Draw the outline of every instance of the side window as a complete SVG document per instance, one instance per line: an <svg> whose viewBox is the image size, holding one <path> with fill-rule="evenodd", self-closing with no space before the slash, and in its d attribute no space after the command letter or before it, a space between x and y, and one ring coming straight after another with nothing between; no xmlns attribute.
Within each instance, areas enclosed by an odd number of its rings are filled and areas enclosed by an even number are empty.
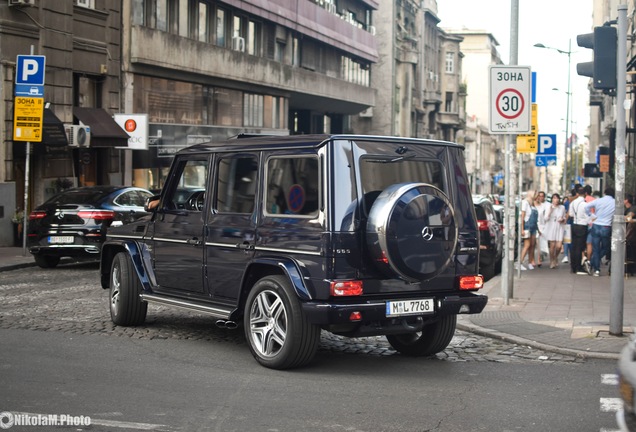
<svg viewBox="0 0 636 432"><path fill-rule="evenodd" d="M236 157L221 157L218 164L217 173L217 197L216 208L219 212L230 213L252 213L254 209L258 167L257 156L251 155Z"/></svg>
<svg viewBox="0 0 636 432"><path fill-rule="evenodd" d="M266 175L265 213L272 215L282 214L304 216L314 216L318 213L319 205L319 163L316 155L306 157L273 157L268 160Z"/></svg>
<svg viewBox="0 0 636 432"><path fill-rule="evenodd" d="M176 179L171 185L168 195L165 197L164 208L171 209L195 211L202 211L205 198L205 190L208 171L208 158L200 160L182 160L177 165L175 175Z"/></svg>
<svg viewBox="0 0 636 432"><path fill-rule="evenodd" d="M114 203L121 206L131 206L135 205L133 201L134 201L134 195L137 191L130 191L120 194L114 201Z"/></svg>

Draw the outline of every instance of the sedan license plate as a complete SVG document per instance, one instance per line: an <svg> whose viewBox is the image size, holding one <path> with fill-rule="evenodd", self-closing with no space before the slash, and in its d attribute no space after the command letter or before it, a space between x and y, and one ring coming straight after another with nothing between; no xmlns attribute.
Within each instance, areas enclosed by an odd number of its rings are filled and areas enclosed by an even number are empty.
<svg viewBox="0 0 636 432"><path fill-rule="evenodd" d="M413 299L411 300L389 301L386 302L386 317L392 317L414 315L418 315L434 313L434 299Z"/></svg>
<svg viewBox="0 0 636 432"><path fill-rule="evenodd" d="M72 236L49 236L48 240L50 245L51 244L70 244L74 243L74 237Z"/></svg>

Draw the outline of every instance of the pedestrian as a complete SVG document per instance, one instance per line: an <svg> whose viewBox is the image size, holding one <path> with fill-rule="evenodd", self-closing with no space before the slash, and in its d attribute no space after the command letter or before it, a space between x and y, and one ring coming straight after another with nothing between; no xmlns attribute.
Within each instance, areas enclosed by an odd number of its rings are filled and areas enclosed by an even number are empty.
<svg viewBox="0 0 636 432"><path fill-rule="evenodd" d="M571 227L573 219L569 214L569 210L571 202L576 196L576 189L572 189L570 192L570 196L566 196L564 200L563 204L565 208L567 217L566 225L564 228L563 253L564 257L563 258L562 263L569 263L569 259L571 247Z"/></svg>
<svg viewBox="0 0 636 432"><path fill-rule="evenodd" d="M537 255L537 266L541 268L543 260L543 255L549 255L549 248L548 241L544 235L546 222L545 214L552 204L546 201L546 193L543 191L539 191L536 198L535 205L538 211L538 218L537 247L538 250Z"/></svg>
<svg viewBox="0 0 636 432"><path fill-rule="evenodd" d="M586 240L586 247L583 262L586 260L591 260L592 255L593 251L593 246L592 242L591 231L592 223L591 218L588 217L588 234ZM585 195L584 199L585 199L586 204L591 202L597 199L592 192L592 188L589 184L584 186Z"/></svg>
<svg viewBox="0 0 636 432"><path fill-rule="evenodd" d="M634 195L630 193L626 193L624 199L624 215L631 220L636 214L636 207L634 207Z"/></svg>
<svg viewBox="0 0 636 432"><path fill-rule="evenodd" d="M583 269L582 262L582 255L585 248L588 228L588 219L585 210L585 201L584 197L585 193L583 187L579 186L576 190L576 198L571 202L569 210L569 215L573 217L573 222L571 227L572 235L571 243L570 264L572 273L581 274L589 274Z"/></svg>
<svg viewBox="0 0 636 432"><path fill-rule="evenodd" d="M522 239L523 237L523 248L518 263L520 270L527 270L522 264L527 254L528 260L527 269L534 270L535 260L534 254L536 243L536 236L538 229L538 211L534 204L535 198L535 194L534 190L528 190L526 193L526 197L521 203L521 210L520 217L523 224Z"/></svg>
<svg viewBox="0 0 636 432"><path fill-rule="evenodd" d="M600 267L601 259L604 255L609 261L610 255L611 227L616 205L614 195L614 189L609 187L604 190L603 197L590 202L585 205L585 212L592 220L591 234L593 246L591 261L592 268L594 276L600 276Z"/></svg>
<svg viewBox="0 0 636 432"><path fill-rule="evenodd" d="M559 195L555 193L551 198L551 202L545 212L545 228L542 237L545 237L549 245L550 267L552 270L558 266L558 257L561 249L564 233L564 228L567 218L567 214L563 205L561 204Z"/></svg>

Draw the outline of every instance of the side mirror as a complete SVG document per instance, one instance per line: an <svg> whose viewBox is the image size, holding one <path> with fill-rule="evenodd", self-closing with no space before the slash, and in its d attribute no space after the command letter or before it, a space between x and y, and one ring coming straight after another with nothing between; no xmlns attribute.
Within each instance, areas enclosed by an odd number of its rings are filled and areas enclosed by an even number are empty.
<svg viewBox="0 0 636 432"><path fill-rule="evenodd" d="M154 195L146 199L144 206L144 210L147 212L152 212L158 207L160 200L161 195Z"/></svg>

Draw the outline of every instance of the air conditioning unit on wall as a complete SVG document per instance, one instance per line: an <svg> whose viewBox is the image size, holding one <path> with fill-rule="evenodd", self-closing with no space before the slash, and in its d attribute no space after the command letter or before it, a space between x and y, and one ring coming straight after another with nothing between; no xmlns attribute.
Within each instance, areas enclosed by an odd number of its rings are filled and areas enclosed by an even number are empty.
<svg viewBox="0 0 636 432"><path fill-rule="evenodd" d="M11 6L20 6L33 5L35 4L35 0L8 0L8 5Z"/></svg>
<svg viewBox="0 0 636 432"><path fill-rule="evenodd" d="M244 52L245 50L245 39L242 37L238 36L234 36L232 39L232 49L236 51Z"/></svg>
<svg viewBox="0 0 636 432"><path fill-rule="evenodd" d="M89 126L81 125L66 125L65 128L67 136L68 141L68 145L72 147L89 147L91 135Z"/></svg>

